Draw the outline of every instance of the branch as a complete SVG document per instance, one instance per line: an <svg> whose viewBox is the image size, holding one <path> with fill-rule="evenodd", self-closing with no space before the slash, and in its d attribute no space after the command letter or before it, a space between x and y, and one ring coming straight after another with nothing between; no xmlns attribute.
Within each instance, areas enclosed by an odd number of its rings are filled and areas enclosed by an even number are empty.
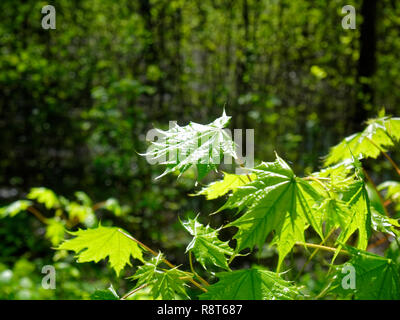
<svg viewBox="0 0 400 320"><path fill-rule="evenodd" d="M296 242L295 244L300 246L304 246L314 248L320 249L325 251L329 251L334 253L339 249L335 248L329 247L321 245L309 243L303 242ZM340 249L339 253L347 255L349 255L349 252L345 250L341 249Z"/></svg>
<svg viewBox="0 0 400 320"><path fill-rule="evenodd" d="M198 274L194 269L192 259L192 253L193 252L189 251L189 260L190 268L192 272L204 285L209 286L209 283L199 275Z"/></svg>
<svg viewBox="0 0 400 320"><path fill-rule="evenodd" d="M31 212L38 220L45 224L48 224L47 219L47 218L42 215L37 209L32 206L29 206L27 209L27 211Z"/></svg>
<svg viewBox="0 0 400 320"><path fill-rule="evenodd" d="M120 300L124 300L136 292L148 286L147 282L146 284L144 284L134 289L123 296Z"/></svg>

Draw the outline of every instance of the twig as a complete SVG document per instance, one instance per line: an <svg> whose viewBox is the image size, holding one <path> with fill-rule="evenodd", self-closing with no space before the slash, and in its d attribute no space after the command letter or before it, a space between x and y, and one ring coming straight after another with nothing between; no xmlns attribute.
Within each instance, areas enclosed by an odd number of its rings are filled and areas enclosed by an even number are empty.
<svg viewBox="0 0 400 320"><path fill-rule="evenodd" d="M189 260L190 268L192 272L204 285L209 286L209 283L199 275L198 274L194 269L192 259L192 253L193 252L189 251Z"/></svg>
<svg viewBox="0 0 400 320"><path fill-rule="evenodd" d="M47 218L42 215L37 209L32 206L29 206L27 209L27 211L31 212L35 217L43 223L48 225Z"/></svg>
<svg viewBox="0 0 400 320"><path fill-rule="evenodd" d="M386 158L394 168L396 171L399 176L400 174L400 169L388 154L381 148L376 144L368 137L366 137L368 141L378 149ZM391 138L390 135L389 137Z"/></svg>
<svg viewBox="0 0 400 320"><path fill-rule="evenodd" d="M124 300L136 292L148 286L148 284L146 283L134 289L123 296L120 300Z"/></svg>
<svg viewBox="0 0 400 320"><path fill-rule="evenodd" d="M325 251L329 251L334 253L338 250L335 248L329 247L321 245L309 243L303 242L296 242L295 244L297 245L309 247L313 248L317 248ZM338 252L344 254L349 255L349 252L345 250L342 249Z"/></svg>
<svg viewBox="0 0 400 320"><path fill-rule="evenodd" d="M294 281L296 281L300 276L305 269L306 267L313 258L318 252L321 248L316 248L310 256L297 275ZM332 229L322 241L320 244L321 245L323 245L332 234L335 230L335 228L332 228Z"/></svg>

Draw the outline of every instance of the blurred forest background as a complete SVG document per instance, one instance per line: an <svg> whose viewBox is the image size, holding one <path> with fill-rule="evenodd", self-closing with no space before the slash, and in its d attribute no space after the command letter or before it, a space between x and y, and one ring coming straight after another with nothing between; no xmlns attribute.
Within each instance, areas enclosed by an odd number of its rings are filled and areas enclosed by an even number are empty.
<svg viewBox="0 0 400 320"><path fill-rule="evenodd" d="M50 3L33 0L20 1L0 0L0 206L24 197L32 187L43 186L69 198L78 190L83 191L96 203L112 197L131 208L127 214L118 217L101 210L97 218L122 227L154 249L162 249L172 262L187 264L182 253L190 240L177 219L201 212L204 221L209 222L208 214L218 208L219 202L207 203L203 198L187 196L199 189L189 175L176 180L174 176L154 181L164 168L150 165L138 153L147 150L145 135L153 127L167 128L171 119L183 126L190 121L209 123L221 115L224 107L232 119L230 128L255 129L255 162L273 160L274 150L291 163L299 174L316 170L330 147L360 128L363 122L384 107L387 113L400 116L400 2L395 0L218 0L55 0ZM28 214L0 220L0 298L83 298L97 287L104 288L111 282L118 288L120 281L100 264L74 264L72 256L57 260L40 222ZM60 273L57 290L37 290L41 280L40 267L57 262ZM43 30L41 8L48 4L54 5L57 13L56 30ZM349 4L357 8L356 30L342 28L342 7ZM266 251L265 255L239 260L243 264L264 259L266 266L277 258ZM374 171L385 173L385 167L374 166ZM224 222L223 214L212 221Z"/></svg>

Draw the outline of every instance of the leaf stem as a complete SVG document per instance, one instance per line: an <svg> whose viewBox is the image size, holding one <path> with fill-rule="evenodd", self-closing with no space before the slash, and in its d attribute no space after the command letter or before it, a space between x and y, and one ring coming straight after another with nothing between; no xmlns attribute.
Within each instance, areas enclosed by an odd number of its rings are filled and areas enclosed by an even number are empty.
<svg viewBox="0 0 400 320"><path fill-rule="evenodd" d="M329 193L329 188L321 182L318 178L311 176L310 176L306 178L302 178L305 180L311 180L316 182L320 185L321 185L323 189L327 192L328 195L331 199L330 191Z"/></svg>
<svg viewBox="0 0 400 320"><path fill-rule="evenodd" d="M120 299L120 300L124 300L136 292L148 286L148 284L146 283L134 289L126 294L121 298Z"/></svg>
<svg viewBox="0 0 400 320"><path fill-rule="evenodd" d="M157 252L156 252L138 240L130 235L126 233L120 229L117 230L131 240L135 242L141 246L147 251L151 253L152 255L157 256L158 256ZM205 292L207 292L207 289L197 282L192 278L190 278L189 281L194 285L201 290ZM167 260L168 259L163 258L162 261L172 269L177 268L177 267Z"/></svg>
<svg viewBox="0 0 400 320"><path fill-rule="evenodd" d="M31 212L38 220L45 224L48 224L47 219L47 218L42 215L41 212L40 212L35 208L33 206L29 206L27 209L27 211Z"/></svg>
<svg viewBox="0 0 400 320"><path fill-rule="evenodd" d="M95 211L101 208L105 205L106 201L101 201L103 202L99 202L95 204L92 206L92 210Z"/></svg>
<svg viewBox="0 0 400 320"><path fill-rule="evenodd" d="M192 253L193 252L189 251L189 262L191 271L204 285L209 286L209 283L204 279L194 270L192 258Z"/></svg>
<svg viewBox="0 0 400 320"><path fill-rule="evenodd" d="M299 241L295 243L296 245L309 247L313 248L317 248L325 251L329 251L334 253L338 250L335 248L329 247L317 244L315 244L304 242L299 242ZM340 253L344 254L349 255L349 252L345 250L341 249L339 253Z"/></svg>
<svg viewBox="0 0 400 320"><path fill-rule="evenodd" d="M298 279L305 269L306 267L321 248L316 248L313 252L309 257L305 264L304 264L302 268L297 275L294 281L298 280ZM327 235L321 242L320 245L323 245L332 234L335 230L335 228L332 228L330 232Z"/></svg>

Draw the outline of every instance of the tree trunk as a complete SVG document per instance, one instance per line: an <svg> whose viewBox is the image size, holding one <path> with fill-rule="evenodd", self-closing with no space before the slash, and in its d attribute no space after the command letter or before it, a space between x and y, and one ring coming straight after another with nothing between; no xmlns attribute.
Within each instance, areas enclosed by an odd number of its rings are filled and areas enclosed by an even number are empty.
<svg viewBox="0 0 400 320"><path fill-rule="evenodd" d="M361 8L361 15L363 18L360 31L360 55L357 70L357 93L355 109L353 112L351 122L353 130L359 130L365 120L375 115L373 106L374 100L374 91L370 81L374 74L376 69L376 44L377 40L376 33L378 1L376 0L363 0Z"/></svg>

